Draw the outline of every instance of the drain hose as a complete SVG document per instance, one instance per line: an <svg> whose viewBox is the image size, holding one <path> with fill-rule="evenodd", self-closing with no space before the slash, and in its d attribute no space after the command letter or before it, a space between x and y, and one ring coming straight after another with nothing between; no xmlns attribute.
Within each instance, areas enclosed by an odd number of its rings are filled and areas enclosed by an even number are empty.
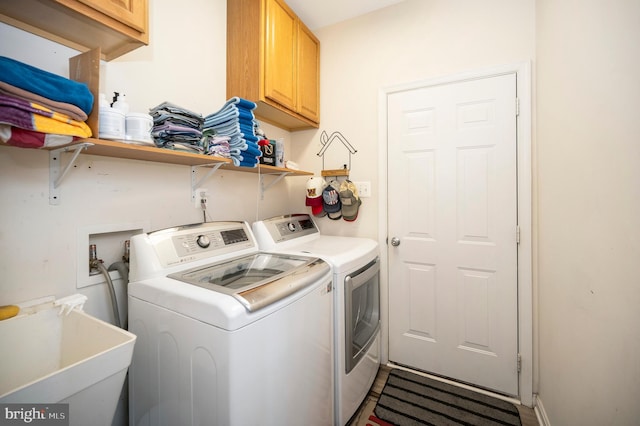
<svg viewBox="0 0 640 426"><path fill-rule="evenodd" d="M110 271L117 270L119 273L122 280L122 284L125 290L126 295L126 291L129 281L128 276L129 270L129 266L128 262L122 261L112 263L107 270ZM124 322L121 328L128 329L128 316L125 308ZM126 308L126 296L125 298L125 306Z"/></svg>
<svg viewBox="0 0 640 426"><path fill-rule="evenodd" d="M104 266L102 262L95 262L95 265L105 277L109 291L111 299L111 303L116 326L122 328L120 318L117 300L115 291L114 286L108 271L106 267Z"/></svg>

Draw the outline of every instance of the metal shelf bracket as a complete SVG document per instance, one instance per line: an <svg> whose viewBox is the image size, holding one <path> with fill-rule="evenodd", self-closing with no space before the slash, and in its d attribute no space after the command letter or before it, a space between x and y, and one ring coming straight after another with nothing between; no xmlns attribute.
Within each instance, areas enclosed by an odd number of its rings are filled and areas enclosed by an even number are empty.
<svg viewBox="0 0 640 426"><path fill-rule="evenodd" d="M225 163L219 162L221 163L215 163L207 164L203 165L191 166L191 199L193 203L195 201L196 193L196 189L200 188L201 184L202 184L218 170ZM204 167L211 169L199 180L197 178L197 169Z"/></svg>
<svg viewBox="0 0 640 426"><path fill-rule="evenodd" d="M276 176L274 180L272 180L269 184L265 186L264 179L265 174L260 174L261 194L261 199L264 199L264 193L275 184L291 173L292 172L282 172L280 173L266 174Z"/></svg>
<svg viewBox="0 0 640 426"><path fill-rule="evenodd" d="M93 143L87 142L72 146L60 148L55 150L51 150L49 154L49 169L50 173L49 180L49 203L52 205L58 205L60 201L60 193L59 186L75 162L82 150L94 145ZM62 153L73 151L73 156L67 165L62 171L62 160L61 162Z"/></svg>

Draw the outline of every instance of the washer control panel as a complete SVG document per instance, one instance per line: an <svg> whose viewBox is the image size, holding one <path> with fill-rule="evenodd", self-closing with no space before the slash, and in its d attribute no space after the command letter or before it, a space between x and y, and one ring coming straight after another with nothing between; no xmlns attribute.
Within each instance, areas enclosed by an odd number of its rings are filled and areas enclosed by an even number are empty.
<svg viewBox="0 0 640 426"><path fill-rule="evenodd" d="M184 226L157 231L148 234L150 240L161 263L165 266L169 266L188 262L204 258L211 258L229 253L253 248L258 249L249 227L243 222L211 222L201 224Z"/></svg>
<svg viewBox="0 0 640 426"><path fill-rule="evenodd" d="M272 240L275 242L281 242L290 240L312 234L318 234L319 231L312 219L307 214L295 215L281 216L265 220L262 222L268 231Z"/></svg>
<svg viewBox="0 0 640 426"><path fill-rule="evenodd" d="M249 238L244 228L236 228L238 229L216 230L208 230L204 229L197 232L174 236L172 239L176 253L181 257L204 251L213 252L226 247L239 244L240 246L249 241Z"/></svg>

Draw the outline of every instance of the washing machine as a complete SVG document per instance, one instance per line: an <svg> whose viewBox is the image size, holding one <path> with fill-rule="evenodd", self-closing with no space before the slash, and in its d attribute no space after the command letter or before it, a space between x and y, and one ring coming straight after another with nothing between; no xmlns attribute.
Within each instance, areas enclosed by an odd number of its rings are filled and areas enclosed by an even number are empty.
<svg viewBox="0 0 640 426"><path fill-rule="evenodd" d="M335 424L344 426L356 412L368 393L380 367L380 317L379 250L377 242L372 239L322 235L310 215L304 214L293 214L266 219L253 223L252 228L261 250L275 253L318 257L331 264L333 276L334 296L335 380Z"/></svg>
<svg viewBox="0 0 640 426"><path fill-rule="evenodd" d="M318 257L261 252L247 222L211 222L161 230L133 236L130 243L129 330L138 336L129 373L130 406L129 425L297 425L301 424L330 425L334 423L333 402L333 285L330 265Z"/></svg>

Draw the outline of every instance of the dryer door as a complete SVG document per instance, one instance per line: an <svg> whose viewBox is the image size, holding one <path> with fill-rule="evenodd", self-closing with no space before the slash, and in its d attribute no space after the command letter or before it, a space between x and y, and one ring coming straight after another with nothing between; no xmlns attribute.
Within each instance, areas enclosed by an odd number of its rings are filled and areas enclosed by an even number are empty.
<svg viewBox="0 0 640 426"><path fill-rule="evenodd" d="M345 373L349 373L357 364L373 343L380 326L380 315L379 258L376 259L354 273L349 275L345 279L345 352Z"/></svg>

